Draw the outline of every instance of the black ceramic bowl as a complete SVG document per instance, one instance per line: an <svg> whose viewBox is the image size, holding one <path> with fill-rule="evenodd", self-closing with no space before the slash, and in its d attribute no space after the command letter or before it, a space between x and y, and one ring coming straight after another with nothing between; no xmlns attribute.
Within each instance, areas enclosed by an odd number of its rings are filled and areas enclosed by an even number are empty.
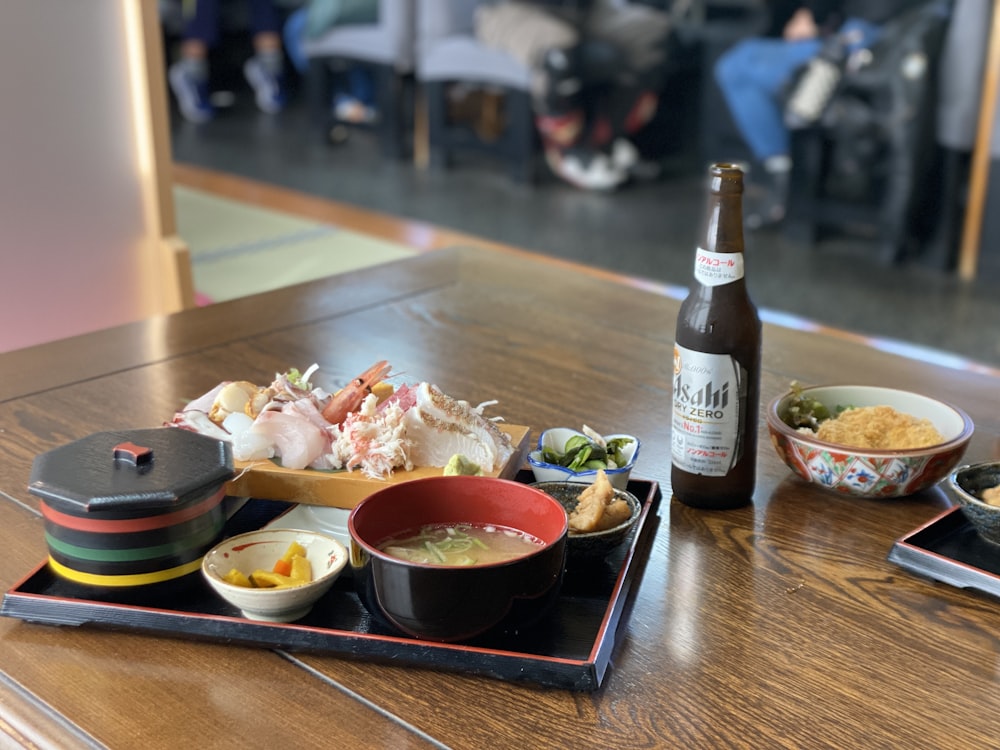
<svg viewBox="0 0 1000 750"><path fill-rule="evenodd" d="M522 483L485 476L439 476L389 486L369 496L352 510L348 523L351 542L351 567L360 599L375 618L415 638L445 642L468 640L495 628L527 627L544 615L558 596L563 576L566 554L567 516L561 505L553 497ZM541 542L535 552L501 563L444 566L411 562L378 550L381 543L427 525L446 524L494 525L508 527L529 534Z"/></svg>
<svg viewBox="0 0 1000 750"><path fill-rule="evenodd" d="M961 466L949 475L948 483L953 495L958 501L965 516L982 538L1000 545L1000 506L987 503L981 499L981 493L986 489L1000 485L1000 461L995 461Z"/></svg>
<svg viewBox="0 0 1000 750"><path fill-rule="evenodd" d="M568 529L568 554L572 556L596 558L606 556L625 541L638 519L641 509L641 503L631 492L615 488L616 499L626 500L632 512L627 520L609 529L589 532L577 532ZM581 493L590 486L573 482L538 482L531 485L553 496L563 506L567 513L571 513L576 507Z"/></svg>

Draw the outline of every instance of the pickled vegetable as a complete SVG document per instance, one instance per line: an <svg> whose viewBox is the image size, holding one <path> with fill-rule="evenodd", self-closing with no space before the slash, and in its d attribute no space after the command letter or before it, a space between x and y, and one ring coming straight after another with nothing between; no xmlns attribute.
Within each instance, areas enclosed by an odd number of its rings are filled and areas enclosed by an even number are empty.
<svg viewBox="0 0 1000 750"><path fill-rule="evenodd" d="M223 576L223 580L228 583L234 585L246 587L251 587L252 583L246 575L234 567L230 572Z"/></svg>
<svg viewBox="0 0 1000 750"><path fill-rule="evenodd" d="M310 562L306 556L306 549L297 542L293 541L282 556L275 563L272 570L259 569L252 572L249 576L234 568L222 578L225 582L234 585L252 588L278 588L296 586L311 582L313 578Z"/></svg>
<svg viewBox="0 0 1000 750"><path fill-rule="evenodd" d="M790 386L793 395L782 418L785 423L795 429L806 427L814 431L818 429L819 423L824 420L828 419L832 416L828 408L817 400L803 393L803 386L794 380Z"/></svg>
<svg viewBox="0 0 1000 750"><path fill-rule="evenodd" d="M567 440L562 453L545 446L542 450L542 460L548 463L566 467L573 471L580 471L620 468L628 464L628 460L623 451L626 446L634 441L630 438L619 437L608 440L603 444L585 435L575 435Z"/></svg>

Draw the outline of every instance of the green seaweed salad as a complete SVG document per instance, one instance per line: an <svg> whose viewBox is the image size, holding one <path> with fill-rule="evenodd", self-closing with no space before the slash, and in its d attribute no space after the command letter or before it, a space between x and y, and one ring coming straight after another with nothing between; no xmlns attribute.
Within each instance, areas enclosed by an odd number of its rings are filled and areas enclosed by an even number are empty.
<svg viewBox="0 0 1000 750"><path fill-rule="evenodd" d="M837 405L833 413L822 403L804 393L802 385L794 380L790 385L792 395L782 419L784 423L795 429L806 427L816 432L821 421L837 417L841 412L854 407L850 406Z"/></svg>

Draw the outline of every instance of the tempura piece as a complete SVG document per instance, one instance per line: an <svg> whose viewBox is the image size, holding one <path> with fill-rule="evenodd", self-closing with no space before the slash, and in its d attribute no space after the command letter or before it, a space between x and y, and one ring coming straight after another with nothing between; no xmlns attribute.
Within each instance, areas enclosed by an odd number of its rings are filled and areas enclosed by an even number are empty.
<svg viewBox="0 0 1000 750"><path fill-rule="evenodd" d="M581 492L576 508L569 515L569 527L571 532L584 533L609 529L627 520L631 514L631 509L626 501L616 498L614 489L603 470L599 470L595 482Z"/></svg>
<svg viewBox="0 0 1000 750"><path fill-rule="evenodd" d="M982 501L990 505L1000 506L1000 485L982 490L981 497Z"/></svg>

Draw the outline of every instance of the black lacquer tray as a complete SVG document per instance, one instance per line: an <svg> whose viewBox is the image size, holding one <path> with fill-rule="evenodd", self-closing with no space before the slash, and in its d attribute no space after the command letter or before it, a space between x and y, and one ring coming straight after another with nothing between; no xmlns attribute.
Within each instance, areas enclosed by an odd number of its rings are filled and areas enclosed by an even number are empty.
<svg viewBox="0 0 1000 750"><path fill-rule="evenodd" d="M188 639L219 641L232 644L319 653L481 675L507 680L584 691L600 688L642 574L659 521L657 513L661 496L657 482L633 479L627 487L643 503L639 520L625 543L607 558L592 561L569 558L559 599L552 613L531 628L516 632L496 632L462 644L441 644L399 635L374 622L358 599L350 575L343 575L305 618L289 625L250 621L212 592L199 576L190 576L186 587L155 602L124 598L118 600L54 576L45 561L4 594L0 615L48 625L88 626ZM251 500L229 519L225 534L232 535L264 526L289 508L285 503ZM530 471L518 474L519 481L534 481Z"/></svg>
<svg viewBox="0 0 1000 750"><path fill-rule="evenodd" d="M966 519L958 505L935 517L925 524L897 540L890 551L887 559L914 573L961 588L974 589L1000 598L1000 546L983 539Z"/></svg>

